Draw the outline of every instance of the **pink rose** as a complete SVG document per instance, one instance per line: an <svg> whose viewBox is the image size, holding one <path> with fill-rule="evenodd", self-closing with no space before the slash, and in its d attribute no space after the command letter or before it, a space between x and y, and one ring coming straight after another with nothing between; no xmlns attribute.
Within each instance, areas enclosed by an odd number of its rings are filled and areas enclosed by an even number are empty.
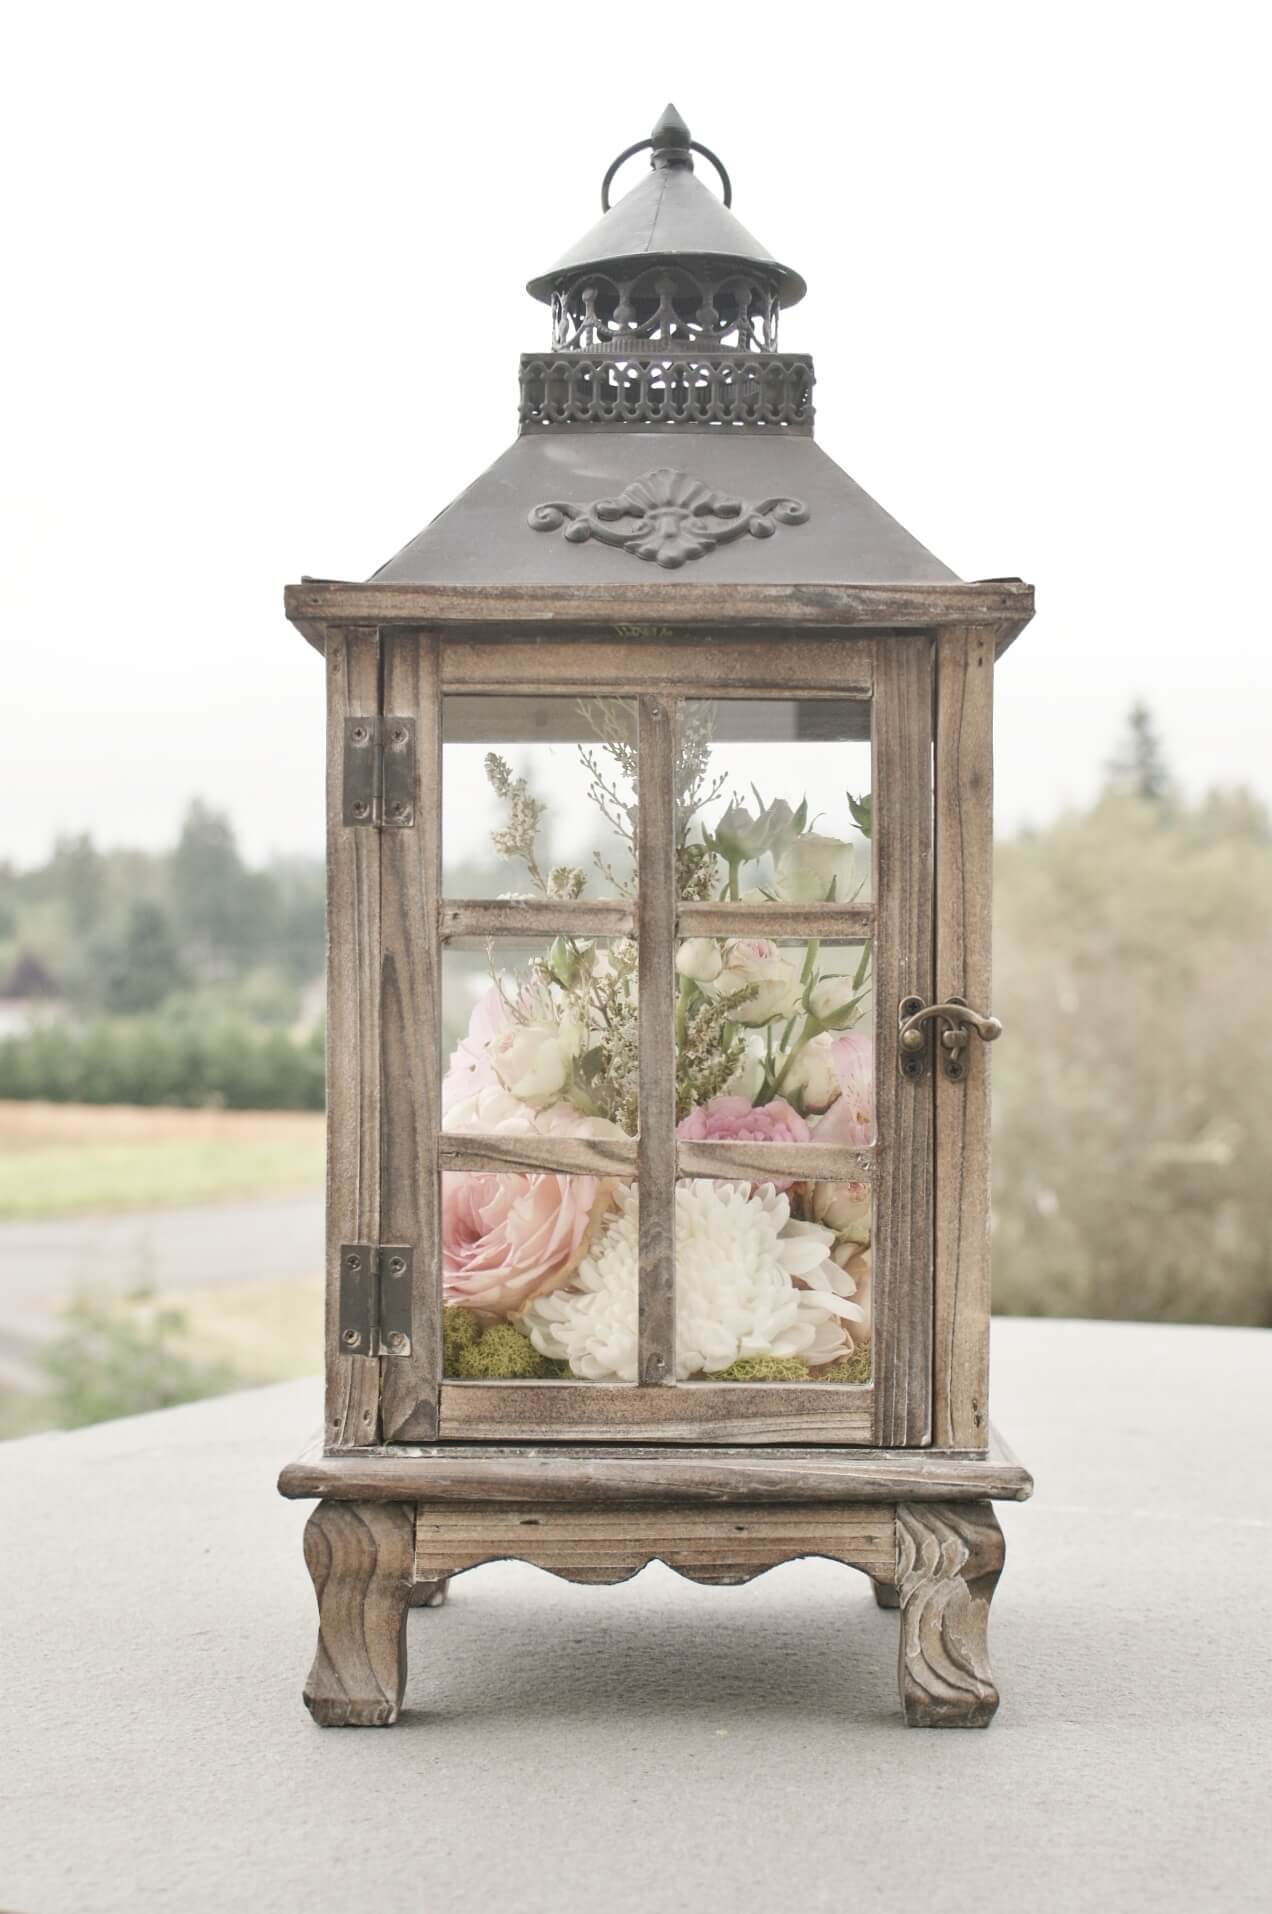
<svg viewBox="0 0 1272 1914"><path fill-rule="evenodd" d="M874 1063L872 1038L860 1032L849 1032L835 1038L830 1048L831 1063L840 1086L840 1095L820 1119L815 1130L815 1141L854 1147L868 1146L874 1139Z"/></svg>
<svg viewBox="0 0 1272 1914"><path fill-rule="evenodd" d="M567 1281L587 1252L609 1206L614 1184L608 1177L511 1171L493 1172L445 1172L442 1178L442 1243L444 1300L494 1316L514 1316L536 1296L547 1294ZM618 1127L602 1119L586 1118L565 1104L536 1113L496 1086L453 1109L446 1123L447 1133L524 1134L599 1137L623 1135Z"/></svg>
<svg viewBox="0 0 1272 1914"><path fill-rule="evenodd" d="M445 1115L455 1104L498 1082L489 1053L494 1040L513 1022L499 988L492 984L473 1008L467 1033L452 1053L442 1085L442 1109Z"/></svg>
<svg viewBox="0 0 1272 1914"><path fill-rule="evenodd" d="M811 1137L809 1126L791 1105L779 1097L762 1106L753 1106L742 1096L720 1094L690 1112L677 1126L677 1136L685 1140L706 1141L808 1142ZM787 1190L794 1178L768 1178L778 1190Z"/></svg>

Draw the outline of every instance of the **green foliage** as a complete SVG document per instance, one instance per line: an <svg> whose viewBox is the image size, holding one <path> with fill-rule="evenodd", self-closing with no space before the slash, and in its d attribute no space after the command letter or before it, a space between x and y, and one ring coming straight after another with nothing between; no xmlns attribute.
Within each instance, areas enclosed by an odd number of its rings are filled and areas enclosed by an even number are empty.
<svg viewBox="0 0 1272 1914"><path fill-rule="evenodd" d="M152 962L159 923L165 923L177 960L165 994L186 985L233 984L262 966L284 974L295 984L320 975L324 954L324 876L319 860L278 859L262 871L244 866L228 820L197 800L189 809L176 847L167 853L97 850L88 834L59 839L45 865L23 871L0 863L0 979L8 979L21 953L37 960L77 1012L110 1009L120 993L120 976L140 953L143 969ZM154 976L131 991L130 1009L149 1008L162 1001ZM6 980L4 994L20 994Z"/></svg>
<svg viewBox="0 0 1272 1914"><path fill-rule="evenodd" d="M175 937L165 913L157 905L139 901L130 907L127 927L122 945L103 965L105 1007L113 1013L132 1014L157 1009L184 982L184 974Z"/></svg>
<svg viewBox="0 0 1272 1914"><path fill-rule="evenodd" d="M1107 768L1111 790L1155 803L1166 803L1174 797L1175 788L1150 711L1144 703L1138 701L1129 712L1124 740Z"/></svg>
<svg viewBox="0 0 1272 1914"><path fill-rule="evenodd" d="M1215 793L1193 808L1152 796L1110 793L1089 812L999 847L994 1008L1007 1032L994 1051L995 1128L994 1305L1006 1313L1272 1325L1272 1023L1262 1010L1272 957L1272 839L1266 815L1248 793Z"/></svg>
<svg viewBox="0 0 1272 1914"><path fill-rule="evenodd" d="M148 1292L139 1291L121 1303L86 1295L76 1298L65 1311L63 1332L41 1353L40 1362L48 1383L48 1398L41 1407L53 1427L70 1428L167 1407L243 1387L244 1379L229 1365L195 1360L180 1347L187 1325L182 1311L156 1305Z"/></svg>
<svg viewBox="0 0 1272 1914"><path fill-rule="evenodd" d="M97 1104L218 1105L233 1109L321 1109L324 1101L324 1045L320 1029L300 1040L279 1029L263 1029L242 1017L208 1018L160 1012L146 1016L109 1018L78 1026L65 1023L46 1025L0 1043L0 1097Z"/></svg>

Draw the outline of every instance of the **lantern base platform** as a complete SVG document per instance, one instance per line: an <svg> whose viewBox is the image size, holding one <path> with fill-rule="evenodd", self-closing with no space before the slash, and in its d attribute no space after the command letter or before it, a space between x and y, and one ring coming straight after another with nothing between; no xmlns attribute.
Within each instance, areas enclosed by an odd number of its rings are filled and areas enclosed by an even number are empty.
<svg viewBox="0 0 1272 1914"><path fill-rule="evenodd" d="M307 1454L284 1470L278 1486L287 1497L321 1497L305 1529L305 1554L320 1609L318 1646L303 1698L319 1725L386 1726L398 1719L406 1678L406 1622L410 1606L440 1606L452 1577L490 1561L516 1559L582 1584L617 1584L658 1560L692 1581L739 1585L783 1562L820 1555L858 1569L871 1577L880 1606L900 1609L899 1682L904 1719L911 1726L986 1727L999 1705L987 1654L987 1616L1005 1552L991 1500L1028 1498L1031 1478L996 1436L984 1457L932 1450L691 1450L466 1447Z"/></svg>

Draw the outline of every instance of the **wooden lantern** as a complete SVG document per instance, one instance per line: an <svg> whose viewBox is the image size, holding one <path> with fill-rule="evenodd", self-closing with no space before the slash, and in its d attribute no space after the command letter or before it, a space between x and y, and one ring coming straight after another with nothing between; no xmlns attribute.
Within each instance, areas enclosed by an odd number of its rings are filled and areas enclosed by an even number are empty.
<svg viewBox="0 0 1272 1914"><path fill-rule="evenodd" d="M288 617L325 656L329 697L328 1282L325 1432L280 1478L284 1495L318 1498L304 1546L319 1601L319 1643L304 1699L321 1724L390 1724L403 1698L407 1608L441 1603L451 1576L495 1558L519 1558L578 1582L619 1582L656 1558L699 1582L735 1583L801 1555L826 1555L867 1573L882 1607L900 1607L900 1698L909 1724L984 1726L996 1710L985 1625L1004 1550L991 1501L1026 1498L1032 1484L988 1422L991 757L992 668L1033 612L1019 580L961 583L827 458L812 438L812 361L776 351L777 314L805 291L695 175L688 129L668 108L637 187L604 218L532 291L553 305L552 350L522 358L520 435L498 463L366 585L308 581L287 591Z"/></svg>

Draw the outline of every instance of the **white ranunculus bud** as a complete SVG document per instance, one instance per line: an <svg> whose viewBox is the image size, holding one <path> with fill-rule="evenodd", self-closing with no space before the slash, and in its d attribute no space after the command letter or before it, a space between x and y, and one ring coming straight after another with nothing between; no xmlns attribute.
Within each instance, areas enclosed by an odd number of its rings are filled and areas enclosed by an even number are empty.
<svg viewBox="0 0 1272 1914"><path fill-rule="evenodd" d="M676 959L676 969L680 975L699 983L713 983L719 976L725 959L719 944L711 938L694 938L683 942L679 947Z"/></svg>
<svg viewBox="0 0 1272 1914"><path fill-rule="evenodd" d="M722 969L714 988L726 1001L754 985L758 994L729 1013L736 1022L753 1028L795 1015L800 1003L800 980L798 971L783 958L777 946L767 939L737 939L727 945Z"/></svg>
<svg viewBox="0 0 1272 1914"><path fill-rule="evenodd" d="M847 1028L853 1020L855 1000L858 994L851 977L840 975L823 978L813 986L808 999L809 1010L825 1030L837 1030Z"/></svg>
<svg viewBox="0 0 1272 1914"><path fill-rule="evenodd" d="M823 1113L840 1094L840 1085L831 1054L831 1039L827 1036L818 1036L804 1046L798 1053L782 1081L784 1094L797 1097L806 1113Z"/></svg>
<svg viewBox="0 0 1272 1914"><path fill-rule="evenodd" d="M835 901L841 903L851 900L865 881L868 869L863 846L809 832L794 838L782 852L776 868L775 881L779 897L788 903L816 903L828 900L833 885Z"/></svg>
<svg viewBox="0 0 1272 1914"><path fill-rule="evenodd" d="M734 1076L725 1087L724 1095L745 1098L747 1103L754 1105L764 1083L764 1066L760 1056L747 1053Z"/></svg>
<svg viewBox="0 0 1272 1914"><path fill-rule="evenodd" d="M541 1107L554 1101L562 1092L567 1081L574 1032L564 1033L555 1027L534 1024L513 1026L500 1033L491 1045L490 1056L497 1077L509 1093L531 1107Z"/></svg>

